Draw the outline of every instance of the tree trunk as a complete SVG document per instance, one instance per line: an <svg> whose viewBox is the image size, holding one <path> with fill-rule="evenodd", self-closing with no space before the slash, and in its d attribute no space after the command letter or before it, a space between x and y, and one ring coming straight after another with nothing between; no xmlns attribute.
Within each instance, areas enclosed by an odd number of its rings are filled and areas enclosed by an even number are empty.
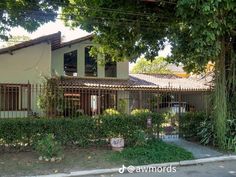
<svg viewBox="0 0 236 177"><path fill-rule="evenodd" d="M221 52L216 62L215 75L216 82L215 83L214 104L214 112L215 124L215 128L217 144L221 149L225 149L226 135L226 129L227 109L227 100L226 77L225 68L226 70L225 59L226 55L225 42L225 38L221 38Z"/></svg>

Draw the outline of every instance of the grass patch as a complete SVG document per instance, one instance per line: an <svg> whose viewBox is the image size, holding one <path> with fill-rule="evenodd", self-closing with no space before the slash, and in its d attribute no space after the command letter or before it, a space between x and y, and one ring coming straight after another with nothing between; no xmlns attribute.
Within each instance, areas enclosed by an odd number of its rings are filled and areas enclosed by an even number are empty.
<svg viewBox="0 0 236 177"><path fill-rule="evenodd" d="M146 145L134 147L126 148L121 152L119 152L115 153L110 156L111 161L122 162L126 165L142 165L154 163L175 162L173 161L189 160L194 159L194 158L191 152L186 151L186 150L175 145L169 144L166 143L160 140L151 140L153 141L148 141Z"/></svg>

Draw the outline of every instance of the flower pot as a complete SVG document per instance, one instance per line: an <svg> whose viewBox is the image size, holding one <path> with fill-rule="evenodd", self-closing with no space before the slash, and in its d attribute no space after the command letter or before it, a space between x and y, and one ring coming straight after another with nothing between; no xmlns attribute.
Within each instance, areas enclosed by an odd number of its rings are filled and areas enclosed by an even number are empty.
<svg viewBox="0 0 236 177"><path fill-rule="evenodd" d="M112 150L117 151L122 151L124 147L124 139L122 138L111 138L110 142L112 149Z"/></svg>

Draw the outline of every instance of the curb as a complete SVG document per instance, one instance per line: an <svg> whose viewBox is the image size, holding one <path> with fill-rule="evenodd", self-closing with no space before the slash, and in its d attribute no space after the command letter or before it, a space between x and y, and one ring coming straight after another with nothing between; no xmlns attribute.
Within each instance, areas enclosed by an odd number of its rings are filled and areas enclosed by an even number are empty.
<svg viewBox="0 0 236 177"><path fill-rule="evenodd" d="M236 155L228 155L226 156L214 157L206 158L191 160L181 161L177 162L163 163L157 164L153 164L138 166L134 166L137 167L141 168L154 167L173 166L177 167L178 166L187 166L201 164L215 162L227 161L236 160ZM113 173L117 173L119 172L119 168L112 168L110 169L103 169L91 170L79 171L68 173L61 173L46 175L31 176L32 177L71 177L80 176L93 175L97 175ZM127 169L126 169L124 173L128 173ZM25 176L25 177L29 177L29 176Z"/></svg>

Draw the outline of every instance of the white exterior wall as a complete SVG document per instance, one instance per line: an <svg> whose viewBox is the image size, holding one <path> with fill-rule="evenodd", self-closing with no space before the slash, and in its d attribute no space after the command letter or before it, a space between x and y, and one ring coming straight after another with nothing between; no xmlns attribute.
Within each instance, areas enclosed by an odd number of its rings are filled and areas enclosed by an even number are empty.
<svg viewBox="0 0 236 177"><path fill-rule="evenodd" d="M64 54L72 51L77 50L77 76L80 77L85 77L85 47L93 45L92 44L92 42L88 40L69 46L68 46L52 51L52 61L51 66L52 74L54 74L58 76L63 76L64 74ZM129 76L129 65L128 61L124 61L126 62L118 62L117 65L117 78L122 79L127 79ZM101 65L98 64L97 70L98 74L97 78L105 78L105 67Z"/></svg>
<svg viewBox="0 0 236 177"><path fill-rule="evenodd" d="M0 83L27 83L28 81L31 83L40 83L42 79L43 76L51 77L51 44L46 43L42 43L40 44L39 44L28 47L18 50L12 52L12 54L8 53L0 55Z"/></svg>

